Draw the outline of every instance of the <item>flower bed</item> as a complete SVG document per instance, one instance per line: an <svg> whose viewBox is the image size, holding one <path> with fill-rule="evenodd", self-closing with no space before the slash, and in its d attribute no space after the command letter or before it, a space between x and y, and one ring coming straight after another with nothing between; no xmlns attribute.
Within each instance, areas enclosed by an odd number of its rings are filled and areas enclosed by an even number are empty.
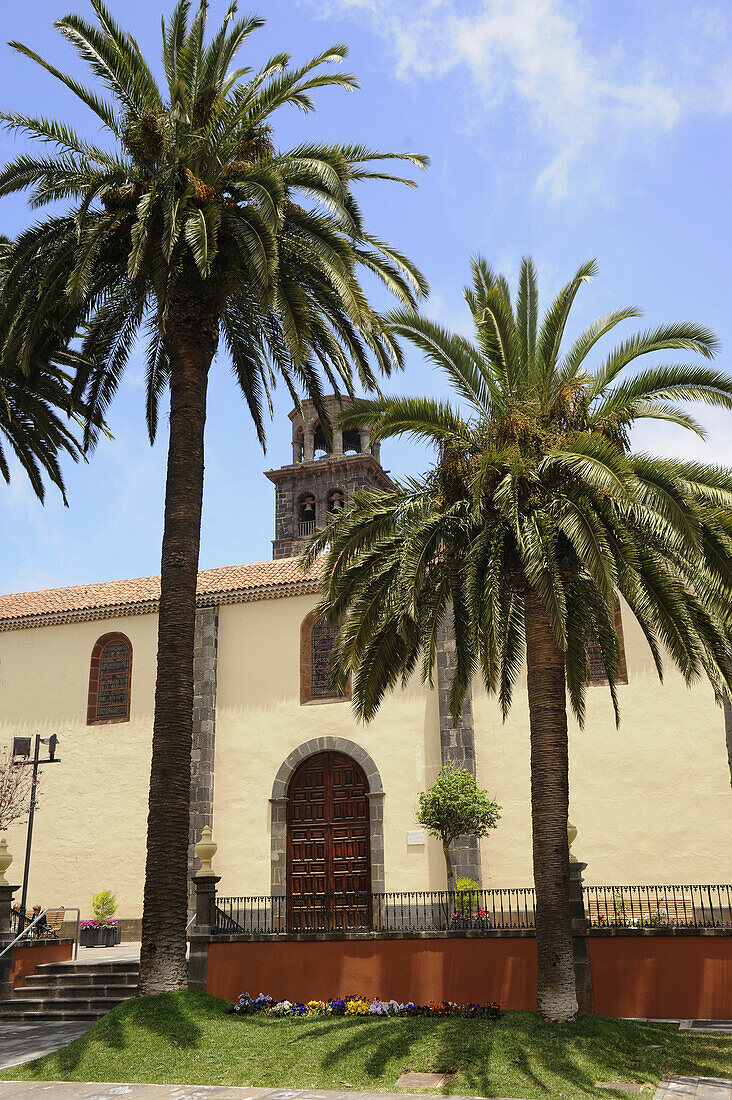
<svg viewBox="0 0 732 1100"><path fill-rule="evenodd" d="M496 1003L459 1005L452 1002L430 1002L424 1005L419 1005L412 1002L400 1003L395 1000L370 999L355 995L323 1001L313 1000L306 1003L286 1000L277 1001L261 993L255 998L244 992L230 1009L231 1013L243 1016L261 1014L273 1017L299 1016L318 1017L330 1016L453 1017L496 1020L500 1017L500 1006Z"/></svg>

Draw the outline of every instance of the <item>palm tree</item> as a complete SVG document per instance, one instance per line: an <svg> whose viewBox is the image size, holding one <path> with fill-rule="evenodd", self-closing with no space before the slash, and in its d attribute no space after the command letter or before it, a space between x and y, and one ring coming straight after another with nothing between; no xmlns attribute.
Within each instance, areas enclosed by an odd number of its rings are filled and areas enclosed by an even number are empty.
<svg viewBox="0 0 732 1100"><path fill-rule="evenodd" d="M717 346L713 334L697 324L673 323L630 336L590 370L588 361L600 338L640 311L620 308L595 322L564 351L562 338L579 287L597 272L594 262L584 264L559 294L539 326L536 274L531 260L523 260L515 309L506 282L479 258L472 264L473 286L464 292L475 325L475 341L451 334L429 320L399 312L391 315L390 332L407 338L449 379L460 405L423 398L362 401L342 415L342 426L373 425L373 439L406 434L434 445L438 457L426 475L383 492L363 492L310 541L306 562L324 553L323 613L341 626L333 676L340 685L351 674L354 706L359 718L371 720L388 690L420 668L423 679L431 683L439 626L449 615L456 639L456 662L450 704L456 721L472 678L479 676L507 714L523 663L527 667L531 754L531 794L538 961L538 1009L546 1018L569 1019L577 1013L568 894L568 757L566 695L580 725L584 717L590 641L599 645L617 718L616 680L620 653L614 611L621 596L645 633L660 676L666 654L689 682L706 673L719 698L732 678L732 655L727 628L732 597L732 471L632 452L629 430L641 418L661 419L702 433L686 408L688 401L732 408L732 380L707 363L654 365L629 376L627 369L641 356L680 349L711 359Z"/></svg>
<svg viewBox="0 0 732 1100"><path fill-rule="evenodd" d="M83 455L80 438L84 408L72 400L71 389L72 378L81 361L78 354L64 348L59 336L55 317L50 316L42 338L36 339L36 354L26 374L15 360L0 359L0 473L8 484L11 478L11 455L25 472L34 492L42 503L45 498L45 478L56 486L67 504L60 459L65 454L76 462ZM0 235L0 294L12 252L12 241Z"/></svg>
<svg viewBox="0 0 732 1100"><path fill-rule="evenodd" d="M391 157L360 146L306 143L284 152L276 148L270 118L284 104L312 110L311 92L326 85L354 88L355 78L325 68L344 59L347 48L338 45L296 68L285 53L276 55L258 72L234 65L237 53L262 20L239 17L233 0L220 29L206 41L207 0L192 13L189 0L180 0L162 31L164 82L160 87L133 37L120 29L101 0L92 0L96 25L72 14L54 24L87 64L103 90L86 87L20 43L11 44L56 77L88 107L107 144L89 141L64 122L5 113L6 126L55 146L52 157L21 155L0 173L0 195L29 188L31 207L70 202L68 211L47 216L20 236L7 280L5 308L12 321L4 347L22 366L33 356L36 331L51 303L67 303L66 331L84 329L82 352L88 362L76 375L74 394L84 394L91 413L103 413L112 399L137 336L143 332L147 346L147 421L151 439L157 428L159 397L170 388L170 422L140 977L140 992L158 992L186 986L185 934L195 607L204 465L203 443L208 372L222 338L261 443L265 443L264 415L278 373L297 402L299 387L313 400L327 430L322 375L330 389L352 391L354 365L362 386L374 387L377 369L386 373L401 362L398 347L370 306L358 277L359 268L374 273L408 310L426 289L422 276L405 257L366 231L352 189L357 180L392 179L381 163ZM399 154L420 167L425 158Z"/></svg>

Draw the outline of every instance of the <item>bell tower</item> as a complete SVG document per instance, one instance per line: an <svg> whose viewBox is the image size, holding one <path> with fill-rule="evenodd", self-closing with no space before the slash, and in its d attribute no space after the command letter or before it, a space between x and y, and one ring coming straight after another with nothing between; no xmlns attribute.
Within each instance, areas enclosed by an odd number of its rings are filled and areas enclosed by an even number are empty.
<svg viewBox="0 0 732 1100"><path fill-rule="evenodd" d="M292 464L266 472L267 478L274 483L276 491L275 520L273 559L296 556L314 530L325 523L328 513L338 510L348 503L355 491L364 488L389 488L392 482L380 464L379 443L371 444L369 427L353 430L342 430L332 426L332 450L328 446L312 401L302 401L302 413L295 408L289 415L292 425ZM324 398L332 424L349 399L332 395Z"/></svg>

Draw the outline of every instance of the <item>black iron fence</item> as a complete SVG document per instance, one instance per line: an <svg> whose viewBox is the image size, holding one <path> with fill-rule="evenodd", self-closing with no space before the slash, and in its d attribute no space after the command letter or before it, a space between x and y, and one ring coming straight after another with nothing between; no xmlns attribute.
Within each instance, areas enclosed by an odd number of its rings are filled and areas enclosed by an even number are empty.
<svg viewBox="0 0 732 1100"><path fill-rule="evenodd" d="M732 927L732 885L660 885L656 886L584 886L584 902L586 915L593 927L660 928L684 927L689 928L717 928Z"/></svg>
<svg viewBox="0 0 732 1100"><path fill-rule="evenodd" d="M532 887L464 892L411 892L372 894L350 893L285 896L255 896L217 897L212 903L210 921L213 934L261 934L307 932L347 932L370 931L399 932L446 931L457 933L535 928L535 895ZM684 886L618 886L584 887L585 914L592 927L657 928L732 928L732 885L692 885Z"/></svg>
<svg viewBox="0 0 732 1100"><path fill-rule="evenodd" d="M326 895L218 897L212 906L211 923L214 934L298 932L302 931L329 932L370 930L398 932L449 930L454 932L499 929L530 929L534 927L534 890L529 888L498 890L477 890L467 893L445 892L411 892L372 894L346 893Z"/></svg>
<svg viewBox="0 0 732 1100"><path fill-rule="evenodd" d="M17 935L27 927L31 923L32 918L27 916L23 917L20 912L13 909L11 909L10 920L10 930L14 936Z"/></svg>

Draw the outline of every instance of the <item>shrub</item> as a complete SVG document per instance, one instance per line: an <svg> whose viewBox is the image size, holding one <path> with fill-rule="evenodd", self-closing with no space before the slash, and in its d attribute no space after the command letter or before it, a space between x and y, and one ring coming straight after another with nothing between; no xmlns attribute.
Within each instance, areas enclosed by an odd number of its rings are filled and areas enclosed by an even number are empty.
<svg viewBox="0 0 732 1100"><path fill-rule="evenodd" d="M428 791L420 793L417 822L442 842L447 872L448 891L454 889L454 878L449 848L450 843L460 836L468 834L479 838L485 836L499 823L501 806L490 800L486 791L479 788L472 773L466 769L456 769L446 766L441 768L434 782Z"/></svg>
<svg viewBox="0 0 732 1100"><path fill-rule="evenodd" d="M113 916L117 909L116 895L108 890L103 890L90 898L90 906L96 920L103 923Z"/></svg>
<svg viewBox="0 0 732 1100"><path fill-rule="evenodd" d="M470 915L477 909L480 896L480 887L476 880L466 877L459 877L456 881L455 886L456 904L464 915Z"/></svg>

